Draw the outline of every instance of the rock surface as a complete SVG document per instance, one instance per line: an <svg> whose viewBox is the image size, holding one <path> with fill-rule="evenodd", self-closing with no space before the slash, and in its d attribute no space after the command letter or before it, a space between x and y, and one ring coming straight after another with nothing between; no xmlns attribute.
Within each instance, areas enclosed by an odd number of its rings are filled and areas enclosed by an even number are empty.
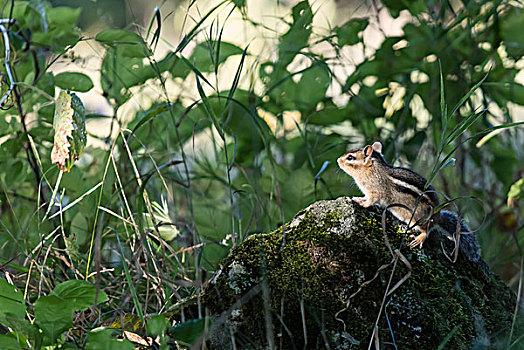
<svg viewBox="0 0 524 350"><path fill-rule="evenodd" d="M511 326L516 297L489 269L483 261L472 261L461 254L454 264L443 254L450 241L438 232L432 233L422 249L411 250L407 246L409 239L392 216L387 215L387 241L382 229L382 210L377 208L363 209L346 197L331 201L318 201L298 214L291 222L271 233L254 235L233 250L205 290L203 300L211 315L211 327L208 334L210 347L216 349L300 349L307 348L350 349L367 348L371 341L380 343L380 349L393 348L394 343L398 349L435 349L447 340L445 349L463 349L497 347L505 342ZM376 322L377 327L375 338L372 331Z"/></svg>

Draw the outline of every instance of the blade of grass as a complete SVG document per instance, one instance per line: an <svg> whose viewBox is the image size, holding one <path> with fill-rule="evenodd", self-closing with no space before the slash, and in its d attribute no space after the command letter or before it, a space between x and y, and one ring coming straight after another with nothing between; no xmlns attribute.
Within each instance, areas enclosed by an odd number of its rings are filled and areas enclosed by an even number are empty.
<svg viewBox="0 0 524 350"><path fill-rule="evenodd" d="M120 251L120 255L123 269L125 273L126 279L128 283L134 304L138 315L142 321L144 321L144 317L140 303L131 277L129 272L129 268L126 261L122 245L120 241L118 232L112 228L108 227L116 234L117 241Z"/></svg>
<svg viewBox="0 0 524 350"><path fill-rule="evenodd" d="M495 130L504 129L520 125L524 125L524 121L520 122L510 123L500 125L486 129L471 136L463 140L459 145L455 146L451 152L447 154L447 155L441 162L436 162L434 167L430 175L427 180L426 184L424 188L427 189L438 173L441 169L445 168L444 164L445 165L460 145L465 143L474 138L485 134ZM439 156L440 158L440 153Z"/></svg>
<svg viewBox="0 0 524 350"><path fill-rule="evenodd" d="M102 186L103 182L102 181L87 191L71 203L66 206L59 211L50 216L49 219L51 219L57 216L57 215L61 215L66 211L75 205L79 202L84 198L89 195L101 186Z"/></svg>
<svg viewBox="0 0 524 350"><path fill-rule="evenodd" d="M471 96L482 84L486 79L488 76L490 72L488 72L474 87L469 90L467 94L462 97L461 99L455 106L452 110L450 114L450 116L454 115L457 110L468 100Z"/></svg>
<svg viewBox="0 0 524 350"><path fill-rule="evenodd" d="M180 59L201 79L205 81L214 91L215 89L212 84L208 81L196 67L194 64L193 64L187 59L184 56L180 55L179 58Z"/></svg>
<svg viewBox="0 0 524 350"><path fill-rule="evenodd" d="M455 326L446 336L439 345L437 349L438 350L446 349L445 348L445 346L456 332L459 328L459 326Z"/></svg>
<svg viewBox="0 0 524 350"><path fill-rule="evenodd" d="M63 171L61 170L60 169L56 183L51 196L47 210L42 221L43 222L45 221L51 209L54 204L54 202L59 185L61 181L61 179L63 175Z"/></svg>
<svg viewBox="0 0 524 350"><path fill-rule="evenodd" d="M247 45L242 54L241 60L237 68L234 79L231 86L226 103L226 108L227 108L235 92L238 87L239 82L245 59L249 45Z"/></svg>
<svg viewBox="0 0 524 350"><path fill-rule="evenodd" d="M215 113L209 103L209 100L204 91L200 82L198 75L196 75L196 79L197 87L203 105L209 117L210 117L222 140L225 140L225 135L223 130L219 123L218 119Z"/></svg>
<svg viewBox="0 0 524 350"><path fill-rule="evenodd" d="M155 32L151 41L150 45L153 49L153 51L156 50L157 45L160 38L161 29L162 25L161 17L159 8L160 7L156 6L154 11L154 15L152 19L151 20L147 33L146 38L149 37L150 31L152 27L153 21L154 20L156 20L157 28Z"/></svg>
<svg viewBox="0 0 524 350"><path fill-rule="evenodd" d="M445 103L445 99L444 84L442 68L440 59L439 59L440 81L440 95L441 93L440 100L441 116L442 130L441 137L439 146L439 150L443 148L443 141L447 128L448 117L447 116L447 107Z"/></svg>
<svg viewBox="0 0 524 350"><path fill-rule="evenodd" d="M89 276L89 270L91 261L92 253L96 231L99 213L100 211L98 208L101 204L104 185L106 180L110 162L111 160L111 154L114 150L115 145L118 138L117 136L113 141L112 147L110 149L110 153L107 160L102 179L102 185L99 193L99 197L97 203L97 208L95 212L95 216L94 221L88 256L86 271L85 277L87 281L87 276Z"/></svg>
<svg viewBox="0 0 524 350"><path fill-rule="evenodd" d="M446 145L450 144L452 142L460 135L472 126L487 110L487 108L477 113L473 113L463 120L454 128L453 128L448 137L446 137L445 144Z"/></svg>
<svg viewBox="0 0 524 350"><path fill-rule="evenodd" d="M208 13L201 18L189 33L185 35L183 39L180 43L175 50L175 52L180 52L186 47L189 42L191 42L196 35L200 31L199 29L202 25L205 20L215 11L225 3L226 3L230 2L228 0L224 0L214 7L208 11Z"/></svg>

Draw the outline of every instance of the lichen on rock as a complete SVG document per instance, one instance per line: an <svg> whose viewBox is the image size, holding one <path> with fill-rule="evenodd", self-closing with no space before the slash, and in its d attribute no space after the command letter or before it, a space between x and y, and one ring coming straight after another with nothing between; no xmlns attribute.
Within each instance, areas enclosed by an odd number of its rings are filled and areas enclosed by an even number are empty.
<svg viewBox="0 0 524 350"><path fill-rule="evenodd" d="M511 326L516 297L489 269L483 261L472 261L461 256L455 264L445 257L441 243L448 241L440 232L432 233L421 251L408 249L406 235L392 216L387 214L386 238L393 249L399 249L406 262L398 260L396 264L386 244L381 222L382 210L376 208L364 209L345 197L330 201L319 201L297 214L291 222L271 233L254 235L234 249L205 289L203 301L212 319L209 340L209 348L220 349L246 348L264 349L272 345L278 349L312 348L350 349L367 348L378 316L378 339L383 349L386 344L395 344L399 349L436 348L450 335L445 349L464 349L495 346L508 339L504 336ZM409 277L392 293L384 298L394 265L395 267L389 289L404 278Z"/></svg>

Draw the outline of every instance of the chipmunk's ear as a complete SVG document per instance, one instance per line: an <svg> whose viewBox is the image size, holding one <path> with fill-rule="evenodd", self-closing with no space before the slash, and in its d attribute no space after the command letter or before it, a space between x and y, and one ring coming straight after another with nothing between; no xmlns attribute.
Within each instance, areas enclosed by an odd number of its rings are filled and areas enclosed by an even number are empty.
<svg viewBox="0 0 524 350"><path fill-rule="evenodd" d="M368 145L364 148L364 153L365 157L370 157L373 151L373 150L372 146Z"/></svg>
<svg viewBox="0 0 524 350"><path fill-rule="evenodd" d="M378 142L374 142L372 146L373 151L377 152L381 154L382 152L382 145L381 143L377 141Z"/></svg>

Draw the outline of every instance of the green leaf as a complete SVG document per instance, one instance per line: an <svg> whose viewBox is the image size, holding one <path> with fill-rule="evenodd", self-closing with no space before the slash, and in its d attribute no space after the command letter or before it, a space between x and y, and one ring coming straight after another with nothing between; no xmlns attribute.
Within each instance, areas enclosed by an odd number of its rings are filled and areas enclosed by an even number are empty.
<svg viewBox="0 0 524 350"><path fill-rule="evenodd" d="M157 315L152 317L147 321L146 326L147 333L154 336L162 335L166 330L169 325L169 321L163 316L161 315Z"/></svg>
<svg viewBox="0 0 524 350"><path fill-rule="evenodd" d="M246 0L231 0L236 7L241 10L244 10L246 7Z"/></svg>
<svg viewBox="0 0 524 350"><path fill-rule="evenodd" d="M192 54L188 60L193 63L197 70L201 72L213 72L218 65L224 62L229 57L235 55L241 55L244 51L236 45L226 42L221 42L213 40L197 44ZM219 48L219 55L217 60L215 53Z"/></svg>
<svg viewBox="0 0 524 350"><path fill-rule="evenodd" d="M514 183L512 185L508 193L508 203L515 202L523 198L524 196L524 177L522 177Z"/></svg>
<svg viewBox="0 0 524 350"><path fill-rule="evenodd" d="M169 106L166 102L162 104L158 105L151 109L147 111L143 115L132 129L133 134L137 130L143 125L155 117L169 110Z"/></svg>
<svg viewBox="0 0 524 350"><path fill-rule="evenodd" d="M122 91L144 83L149 79L161 77L161 73L168 71L175 77L185 78L192 69L185 63L184 59L171 53L166 55L166 57L153 65L145 64L143 58L128 58L121 54L125 50L121 45L116 48L111 48L107 50L102 65L100 77L102 88L105 94L110 98L114 98L118 105L124 104L131 95L128 91Z"/></svg>
<svg viewBox="0 0 524 350"><path fill-rule="evenodd" d="M14 315L23 319L25 316L26 308L22 292L17 290L15 287L2 278L0 278L0 305L2 305L0 308L0 321L4 323L5 317L9 314Z"/></svg>
<svg viewBox="0 0 524 350"><path fill-rule="evenodd" d="M27 164L18 159L8 161L9 166L5 170L5 183L8 188L14 188L18 187L22 183L23 183L27 175Z"/></svg>
<svg viewBox="0 0 524 350"><path fill-rule="evenodd" d="M70 30L75 25L82 10L80 7L76 8L65 7L64 5L59 7L52 7L48 8L47 13L47 17L48 21L51 26L63 26Z"/></svg>
<svg viewBox="0 0 524 350"><path fill-rule="evenodd" d="M81 311L93 306L95 299L96 291L96 287L87 281L77 280L70 280L61 283L54 288L53 294L57 296L62 300L66 301L71 308L75 311ZM97 303L102 303L109 300L105 292L99 289Z"/></svg>
<svg viewBox="0 0 524 350"><path fill-rule="evenodd" d="M152 54L151 52L143 40L142 37L132 31L119 29L109 29L101 32L96 35L95 40L113 47L119 46L121 48L120 53L123 57L141 58L149 56Z"/></svg>
<svg viewBox="0 0 524 350"><path fill-rule="evenodd" d="M345 108L340 108L336 106L332 103L328 104L322 109L313 113L309 118L308 121L309 124L320 125L324 125L324 126L337 124L346 120L351 120L351 115L355 113L354 110L355 109L353 104L349 104Z"/></svg>
<svg viewBox="0 0 524 350"><path fill-rule="evenodd" d="M496 94L502 97L506 101L501 101L504 103L508 101L521 105L524 105L524 86L516 82L485 82L483 87Z"/></svg>
<svg viewBox="0 0 524 350"><path fill-rule="evenodd" d="M426 0L410 0L406 1L390 0L383 0L382 2L388 9L391 15L396 18L400 13L400 11L404 10L408 10L412 16L416 16L421 13L427 12Z"/></svg>
<svg viewBox="0 0 524 350"><path fill-rule="evenodd" d="M504 46L509 55L517 60L521 58L523 54L524 50L524 35L522 35L522 23L524 23L524 11L520 8L514 7L510 10L509 14L504 17L504 20L500 20L500 36L504 42Z"/></svg>
<svg viewBox="0 0 524 350"><path fill-rule="evenodd" d="M12 336L4 335L0 335L0 349L13 350L23 349L16 339Z"/></svg>
<svg viewBox="0 0 524 350"><path fill-rule="evenodd" d="M338 39L338 43L340 46L357 44L360 40L358 34L366 29L368 23L369 23L367 19L352 19L340 27L337 27L335 31Z"/></svg>
<svg viewBox="0 0 524 350"><path fill-rule="evenodd" d="M54 81L57 86L65 90L70 90L82 92L87 92L93 88L93 84L90 78L86 75L82 73L74 72L66 72L58 74L54 77Z"/></svg>
<svg viewBox="0 0 524 350"><path fill-rule="evenodd" d="M391 16L395 18L399 16L401 10L405 9L405 6L402 1L394 0L382 0L382 4L384 4L387 8Z"/></svg>
<svg viewBox="0 0 524 350"><path fill-rule="evenodd" d="M84 310L92 306L95 301L96 287L88 282L79 280L71 280L63 282L56 286L51 295L40 297L35 303L34 310L36 323L44 332L51 342L54 342L61 333L72 327L72 320L74 311L79 311ZM99 291L97 303L108 301L108 297L103 291Z"/></svg>
<svg viewBox="0 0 524 350"><path fill-rule="evenodd" d="M311 28L313 17L313 13L309 4L308 1L302 1L294 6L292 10L293 23L291 25L288 31L280 37L279 46L279 67L284 68L289 64L301 49L307 46L312 29ZM279 75L277 71L277 78Z"/></svg>
<svg viewBox="0 0 524 350"><path fill-rule="evenodd" d="M298 109L304 114L315 110L318 103L325 98L325 94L331 82L331 78L328 67L323 64L313 64L311 67L302 73L302 77L297 85L296 99L295 101Z"/></svg>
<svg viewBox="0 0 524 350"><path fill-rule="evenodd" d="M113 45L119 43L143 43L142 38L137 34L133 32L128 30L116 29L110 29L99 32L94 39L105 44Z"/></svg>
<svg viewBox="0 0 524 350"><path fill-rule="evenodd" d="M82 245L86 240L89 234L89 226L88 221L85 216L82 212L78 212L73 218L71 222L71 228L70 226L71 235L70 239L75 246Z"/></svg>
<svg viewBox="0 0 524 350"><path fill-rule="evenodd" d="M41 297L35 302L34 307L35 323L42 329L44 333L51 342L54 343L60 334L72 327L73 309L69 306L67 302L55 295Z"/></svg>
<svg viewBox="0 0 524 350"><path fill-rule="evenodd" d="M199 319L193 319L177 325L170 330L170 334L176 341L180 342L184 345L192 345L195 341L201 337L204 331L206 319L204 317ZM209 321L208 324L209 327Z"/></svg>
<svg viewBox="0 0 524 350"><path fill-rule="evenodd" d="M85 349L88 350L100 350L104 349L119 350L134 350L135 348L133 344L129 340L125 339L117 339L111 336L115 333L115 331L106 329L97 329L89 332Z"/></svg>

